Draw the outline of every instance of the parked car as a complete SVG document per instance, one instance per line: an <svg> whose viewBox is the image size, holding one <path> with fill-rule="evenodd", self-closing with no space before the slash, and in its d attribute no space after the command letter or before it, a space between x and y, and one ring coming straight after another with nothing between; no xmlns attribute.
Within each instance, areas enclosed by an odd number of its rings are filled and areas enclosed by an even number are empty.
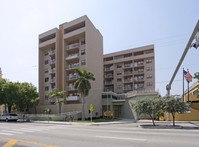
<svg viewBox="0 0 199 147"><path fill-rule="evenodd" d="M0 116L0 120L7 121L5 122L12 121L17 121L18 119L18 115L17 114L13 114L9 113L11 114L4 114Z"/></svg>

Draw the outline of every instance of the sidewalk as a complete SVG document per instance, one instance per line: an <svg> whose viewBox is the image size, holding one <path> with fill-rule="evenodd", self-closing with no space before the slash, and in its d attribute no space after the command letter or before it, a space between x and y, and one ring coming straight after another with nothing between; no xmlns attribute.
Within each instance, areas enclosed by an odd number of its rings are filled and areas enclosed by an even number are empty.
<svg viewBox="0 0 199 147"><path fill-rule="evenodd" d="M73 125L86 126L90 126L94 125L98 126L102 125L125 124L129 124L133 127L147 128L156 129L199 129L199 121L176 121L175 124L177 126L173 126L173 122L171 121L155 121L155 126L152 125L152 121L150 120L138 120L138 121L131 119L122 119L122 120L110 122L97 122L99 123L94 122L90 123L72 122L67 122L49 121L30 121L34 123L48 124L52 124L67 125Z"/></svg>

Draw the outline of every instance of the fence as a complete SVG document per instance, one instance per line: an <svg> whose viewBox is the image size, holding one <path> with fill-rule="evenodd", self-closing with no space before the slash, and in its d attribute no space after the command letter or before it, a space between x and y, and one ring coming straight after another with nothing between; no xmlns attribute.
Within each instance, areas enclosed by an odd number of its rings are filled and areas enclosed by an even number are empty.
<svg viewBox="0 0 199 147"><path fill-rule="evenodd" d="M18 118L23 120L25 121L29 120L44 121L72 121L77 120L81 118L81 112L79 111L72 111L74 112L69 112L57 114L18 114Z"/></svg>

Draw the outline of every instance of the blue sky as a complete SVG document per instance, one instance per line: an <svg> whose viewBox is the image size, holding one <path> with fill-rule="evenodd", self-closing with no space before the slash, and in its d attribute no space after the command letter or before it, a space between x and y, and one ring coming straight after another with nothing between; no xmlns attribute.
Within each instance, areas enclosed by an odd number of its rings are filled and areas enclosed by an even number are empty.
<svg viewBox="0 0 199 147"><path fill-rule="evenodd" d="M1 44L0 51L0 66L3 72L3 77L12 80L10 81L30 82L37 86L38 86L38 36L39 34L56 27L65 22L70 21L83 15L87 15L93 23L99 30L103 36L104 42L104 53L109 53L151 44L155 45L156 88L163 97L166 93L166 85L169 81L181 57L189 38L190 37L199 17L198 11L199 0L122 0L83 0L85 1L77 0L19 0L15 1L7 0L1 0L0 19L0 40ZM199 70L199 50L190 49L171 87L171 94L182 94L182 68L188 69L192 75ZM197 80L193 80L192 84ZM187 85L185 85L186 90Z"/></svg>

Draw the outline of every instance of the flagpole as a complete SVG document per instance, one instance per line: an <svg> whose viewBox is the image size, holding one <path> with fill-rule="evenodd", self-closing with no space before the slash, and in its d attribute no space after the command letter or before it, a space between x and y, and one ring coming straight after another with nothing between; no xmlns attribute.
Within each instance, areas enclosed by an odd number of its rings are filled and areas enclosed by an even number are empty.
<svg viewBox="0 0 199 147"><path fill-rule="evenodd" d="M184 67L183 70L183 101L185 101L184 96Z"/></svg>
<svg viewBox="0 0 199 147"><path fill-rule="evenodd" d="M189 81L187 79L188 85L188 103L189 101ZM187 74L189 71L189 69L187 69Z"/></svg>

